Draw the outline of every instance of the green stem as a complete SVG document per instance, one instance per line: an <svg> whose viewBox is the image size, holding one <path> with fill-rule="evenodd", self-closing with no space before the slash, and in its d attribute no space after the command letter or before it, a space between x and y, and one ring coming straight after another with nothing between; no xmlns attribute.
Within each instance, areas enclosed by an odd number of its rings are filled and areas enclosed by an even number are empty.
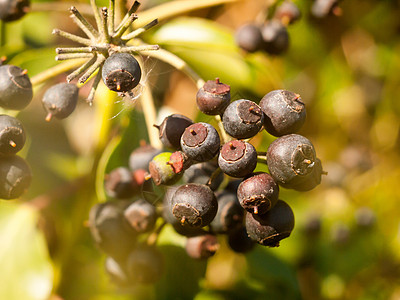
<svg viewBox="0 0 400 300"><path fill-rule="evenodd" d="M64 54L60 54L55 57L55 58L57 61L73 59L86 58L92 58L94 54L90 53L68 53Z"/></svg>
<svg viewBox="0 0 400 300"><path fill-rule="evenodd" d="M129 52L127 53L133 52L150 51L154 50L158 50L161 48L157 45L141 45L137 46L121 47L118 50L118 52Z"/></svg>
<svg viewBox="0 0 400 300"><path fill-rule="evenodd" d="M0 21L0 47L4 47L4 46L6 42L6 23L4 21Z"/></svg>
<svg viewBox="0 0 400 300"><path fill-rule="evenodd" d="M91 40L96 40L97 36L98 38L98 33L93 27L80 13L76 8L75 6L72 6L70 9L72 19L85 33Z"/></svg>
<svg viewBox="0 0 400 300"><path fill-rule="evenodd" d="M111 36L114 34L115 22L115 0L110 0L109 3L108 19L107 24L108 22L108 35Z"/></svg>
<svg viewBox="0 0 400 300"><path fill-rule="evenodd" d="M66 77L68 83L69 82L73 80L87 70L91 65L95 63L97 59L97 55L94 56L84 64L82 65L77 69Z"/></svg>
<svg viewBox="0 0 400 300"><path fill-rule="evenodd" d="M225 130L223 126L222 119L221 121L221 116L217 115L216 114L215 119L217 122L221 136L223 144L224 144L232 140L233 138L228 135Z"/></svg>
<svg viewBox="0 0 400 300"><path fill-rule="evenodd" d="M93 51L91 47L70 47L66 48L56 48L56 53L58 54L75 53L90 53Z"/></svg>
<svg viewBox="0 0 400 300"><path fill-rule="evenodd" d="M90 39L83 38L73 34L57 29L54 29L52 33L76 42L87 46L90 46L92 43Z"/></svg>
<svg viewBox="0 0 400 300"><path fill-rule="evenodd" d="M133 14L131 14L127 20L123 23L121 24L123 25L119 27L116 32L113 36L113 38L117 38L117 39L121 37L131 25L138 17L137 15Z"/></svg>
<svg viewBox="0 0 400 300"><path fill-rule="evenodd" d="M107 22L108 18L108 11L106 7L104 7L101 9L101 13L102 29L103 34L104 32L104 37L107 43L110 43L110 36L108 30L108 26Z"/></svg>
<svg viewBox="0 0 400 300"><path fill-rule="evenodd" d="M258 163L262 163L268 165L267 160L265 157L258 157L257 160Z"/></svg>
<svg viewBox="0 0 400 300"><path fill-rule="evenodd" d="M89 67L85 73L81 76L79 80L79 84L83 85L89 78L101 65L105 60L105 57L102 55L98 55L95 63Z"/></svg>
<svg viewBox="0 0 400 300"><path fill-rule="evenodd" d="M98 73L95 78L93 83L89 94L86 100L89 104L91 106L92 106L94 97L96 92L97 88L102 76L101 75L101 68L100 68Z"/></svg>
<svg viewBox="0 0 400 300"><path fill-rule="evenodd" d="M154 20L144 26L133 31L126 35L121 38L124 41L128 41L136 37L142 33L158 24L158 19L154 19Z"/></svg>
<svg viewBox="0 0 400 300"><path fill-rule="evenodd" d="M125 15L124 17L118 26L116 30L116 31L120 31L119 30L123 24L125 24L130 16L136 12L140 5L141 4L137 1L135 1L132 5L131 7Z"/></svg>

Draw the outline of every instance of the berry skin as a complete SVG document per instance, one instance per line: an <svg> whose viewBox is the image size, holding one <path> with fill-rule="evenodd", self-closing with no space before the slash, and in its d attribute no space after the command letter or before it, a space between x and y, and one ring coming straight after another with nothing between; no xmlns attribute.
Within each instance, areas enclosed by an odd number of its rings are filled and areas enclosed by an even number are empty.
<svg viewBox="0 0 400 300"><path fill-rule="evenodd" d="M196 259L206 259L214 255L219 248L219 244L216 236L211 234L198 235L200 236L191 237L187 239L185 248L187 253L191 258Z"/></svg>
<svg viewBox="0 0 400 300"><path fill-rule="evenodd" d="M222 115L227 106L229 105L231 97L230 94L230 86L222 83L221 83L218 78L215 80L210 80L205 83L203 87L198 90L196 97L196 102L199 110L208 115Z"/></svg>
<svg viewBox="0 0 400 300"><path fill-rule="evenodd" d="M176 219L178 220L183 224L187 224L194 227L203 227L209 225L216 215L218 208L218 203L213 191L206 185L190 183L190 184L183 185L177 188L171 200L171 204L172 212Z"/></svg>
<svg viewBox="0 0 400 300"><path fill-rule="evenodd" d="M218 161L219 166L224 173L230 176L235 177L243 177L253 172L257 164L257 153L255 148L249 143L239 140L233 140L223 145L221 149L219 154Z"/></svg>
<svg viewBox="0 0 400 300"><path fill-rule="evenodd" d="M105 261L105 268L106 272L110 278L113 283L119 286L128 286L130 285L129 280L129 276L128 276L125 264L116 260L112 257L108 256Z"/></svg>
<svg viewBox="0 0 400 300"><path fill-rule="evenodd" d="M235 252L240 253L244 253L248 252L253 249L256 243L251 239L249 238L245 227L244 226L229 233L228 238L228 244L231 249Z"/></svg>
<svg viewBox="0 0 400 300"><path fill-rule="evenodd" d="M212 222L211 221L210 227L214 233L219 234L224 234L233 231L242 226L244 214L244 211L239 202L236 193L224 191L217 195L218 206L218 210L216 215Z"/></svg>
<svg viewBox="0 0 400 300"><path fill-rule="evenodd" d="M28 12L30 4L30 0L0 0L0 20L5 21L3 22L8 22L17 20L21 18Z"/></svg>
<svg viewBox="0 0 400 300"><path fill-rule="evenodd" d="M160 140L165 147L176 150L181 150L180 140L182 135L186 128L194 123L188 118L182 115L178 114L172 114L164 119L160 125L156 126L159 130L159 136Z"/></svg>
<svg viewBox="0 0 400 300"><path fill-rule="evenodd" d="M205 123L199 122L201 123L196 123L186 128L181 138L181 146L182 150L187 156L191 158L197 162L204 162L210 160L215 157L219 150L220 146L220 138L217 131L211 124Z"/></svg>
<svg viewBox="0 0 400 300"><path fill-rule="evenodd" d="M16 66L10 65L2 65L0 68L0 107L7 109L16 110L20 110L24 108L31 102L33 95L32 85L28 75L26 71Z"/></svg>
<svg viewBox="0 0 400 300"><path fill-rule="evenodd" d="M188 168L191 164L191 160L186 155L186 154L180 151L173 152L175 153L165 152L161 153L154 157L152 161L149 164L149 169L151 176L153 180L156 185L171 185L175 183L182 178L184 170Z"/></svg>
<svg viewBox="0 0 400 300"><path fill-rule="evenodd" d="M300 95L284 90L274 90L264 96L260 102L260 106L265 115L264 124L265 128L270 134L278 137L296 132L301 128L305 121L306 117L306 111L305 106L301 99Z"/></svg>
<svg viewBox="0 0 400 300"><path fill-rule="evenodd" d="M0 155L11 155L15 154L22 149L25 143L25 131L20 121L13 117L6 115L0 115Z"/></svg>
<svg viewBox="0 0 400 300"><path fill-rule="evenodd" d="M139 83L141 78L141 70L140 66L138 62L131 54L125 53L115 53L108 57L104 63L102 70L102 77L103 81L108 88L113 91L120 92L126 92L131 90L136 87Z"/></svg>
<svg viewBox="0 0 400 300"><path fill-rule="evenodd" d="M105 176L105 190L108 196L119 199L126 199L131 197L137 192L138 186L133 176L131 171L127 168L123 167L120 167L113 170Z"/></svg>
<svg viewBox="0 0 400 300"><path fill-rule="evenodd" d="M31 170L29 166L26 161L22 158L18 156L12 155L13 156L0 157L0 199L15 199L21 196L27 190L30 185L32 178Z"/></svg>
<svg viewBox="0 0 400 300"><path fill-rule="evenodd" d="M341 14L341 10L338 5L339 0L315 0L312 6L311 11L312 15L317 18L323 18L331 14L336 15L338 15L337 16Z"/></svg>
<svg viewBox="0 0 400 300"><path fill-rule="evenodd" d="M303 184L308 185L307 181L314 177L317 185L320 181L320 179L322 172L322 168L320 162L318 163L316 156L314 147L308 139L298 134L290 134L281 137L272 142L269 147L267 153L267 161L269 170L274 179L281 185L288 188L300 189Z"/></svg>
<svg viewBox="0 0 400 300"><path fill-rule="evenodd" d="M132 171L141 170L146 170L147 172L150 161L154 158L154 157L162 152L161 150L155 148L150 145L144 145L140 147L131 152L130 156L129 157L129 167Z"/></svg>
<svg viewBox="0 0 400 300"><path fill-rule="evenodd" d="M250 175L241 182L238 188L237 193L238 199L242 207L248 211L254 214L264 214L268 211L277 203L279 195L279 187L275 181L272 176L267 173L260 173L254 173Z"/></svg>
<svg viewBox="0 0 400 300"><path fill-rule="evenodd" d="M272 20L262 25L261 31L263 38L264 43L263 48L266 52L273 55L277 55L281 54L287 50L289 46L289 35L286 28L280 21L276 20Z"/></svg>
<svg viewBox="0 0 400 300"><path fill-rule="evenodd" d="M299 9L296 4L289 0L285 0L278 6L274 14L274 19L278 19L279 20L284 24L291 24L300 19L301 15L301 13Z"/></svg>
<svg viewBox="0 0 400 300"><path fill-rule="evenodd" d="M285 238L289 237L294 227L294 215L292 210L286 202L279 200L271 210L262 215L256 215L248 213L246 215L246 219L245 224L247 232L250 238L262 245L272 247L278 247L281 240Z"/></svg>
<svg viewBox="0 0 400 300"><path fill-rule="evenodd" d="M189 167L184 173L183 178L184 182L188 183L192 183L207 184L211 177L213 173L217 170L218 166L214 161L206 162L195 164ZM221 171L212 181L209 186L213 191L217 190L225 177Z"/></svg>
<svg viewBox="0 0 400 300"><path fill-rule="evenodd" d="M251 53L257 51L261 49L263 45L263 38L260 29L257 25L249 23L250 24L245 24L238 28L235 35L235 40L238 46L244 50Z"/></svg>
<svg viewBox="0 0 400 300"><path fill-rule="evenodd" d="M137 200L125 209L124 214L125 217L131 226L139 233L149 232L154 228L157 218L156 208L151 204L144 200L141 199Z"/></svg>
<svg viewBox="0 0 400 300"><path fill-rule="evenodd" d="M47 112L46 121L50 121L53 116L59 119L63 119L69 116L75 109L77 104L78 98L79 89L76 85L72 84L64 83L59 83L49 88L45 93L42 99L42 103L44 107Z"/></svg>
<svg viewBox="0 0 400 300"><path fill-rule="evenodd" d="M260 130L263 124L264 120L264 115L261 109L257 104L249 100L241 99L233 102L227 107L224 113L222 118L223 126L226 132L233 137L239 139L245 139L250 138L256 135Z"/></svg>

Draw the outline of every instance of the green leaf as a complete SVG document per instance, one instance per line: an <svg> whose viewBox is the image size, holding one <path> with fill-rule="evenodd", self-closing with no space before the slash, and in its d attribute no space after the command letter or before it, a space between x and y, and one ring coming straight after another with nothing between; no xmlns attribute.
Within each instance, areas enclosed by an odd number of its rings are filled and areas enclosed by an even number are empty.
<svg viewBox="0 0 400 300"><path fill-rule="evenodd" d="M35 300L48 299L52 289L53 273L43 233L38 230L37 223L39 215L34 209L27 205L20 205L5 203L0 203L0 259L1 263L0 282L0 299L17 300L21 299L28 300Z"/></svg>

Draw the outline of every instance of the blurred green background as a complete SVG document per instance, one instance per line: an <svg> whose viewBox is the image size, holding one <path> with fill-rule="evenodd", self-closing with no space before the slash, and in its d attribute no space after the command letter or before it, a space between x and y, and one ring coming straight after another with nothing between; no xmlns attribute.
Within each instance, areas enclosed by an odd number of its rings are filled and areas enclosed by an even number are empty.
<svg viewBox="0 0 400 300"><path fill-rule="evenodd" d="M35 88L35 97L31 104L18 115L28 133L28 142L21 155L27 158L34 175L31 188L20 200L0 201L0 299L23 300L196 299L400 299L400 190L397 185L400 181L399 131L400 125L400 17L400 1L347 0L340 2L341 16L330 15L319 20L311 15L312 0L295 1L302 13L302 19L288 27L291 48L283 55L274 57L264 53L246 54L235 45L233 33L241 24L257 19L266 7L270 15L278 1L242 0L193 10L183 9L183 2L143 0L138 20L150 20L164 14L159 25L142 36L144 41L157 44L180 57L205 80L217 78L232 86L232 99L247 98L257 102L272 89L284 88L300 94L307 107L307 121L300 133L312 141L328 175L323 177L321 185L309 192L302 193L281 189L280 198L288 202L295 213L296 225L292 235L281 243L280 247L271 249L259 246L247 255L232 253L221 236L221 250L207 261L192 261L183 250L184 239L167 226L161 235L158 244L165 257L165 271L161 281L153 286L141 286L121 291L110 282L104 270L104 255L95 247L86 224L90 207L97 202L105 200L102 184L104 173L117 166L127 165L129 153L139 145L140 139L148 140L142 105L122 101L101 84L92 108L82 100L74 113L66 120L46 122L40 99L47 86L66 79L64 73ZM34 0L31 12L19 21L2 25L2 42L0 54L8 57L7 62L28 69L31 78L56 64L54 47L70 43L51 35L53 27L81 34L67 14L71 1L38 2ZM143 57L145 81L151 91L161 120L166 113L176 112L205 121L211 121L209 117L198 115L195 100L197 88L191 79L167 64L152 58ZM264 132L251 141L259 151L265 151L273 138ZM88 2L81 1L74 4L82 11L88 11ZM151 10L163 4L175 4L167 9ZM85 85L80 92L83 100L89 91ZM107 1L97 1L98 6L108 6Z"/></svg>

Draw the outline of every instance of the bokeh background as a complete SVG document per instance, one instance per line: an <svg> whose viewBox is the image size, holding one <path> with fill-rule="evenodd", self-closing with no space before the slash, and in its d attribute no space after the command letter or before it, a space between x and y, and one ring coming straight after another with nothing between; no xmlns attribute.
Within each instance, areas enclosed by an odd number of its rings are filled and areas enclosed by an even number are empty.
<svg viewBox="0 0 400 300"><path fill-rule="evenodd" d="M270 16L279 1L242 0L174 14L183 3L175 3L173 11L161 7L173 1L143 0L138 15L150 20L166 14L158 26L142 36L144 41L158 44L183 59L205 80L218 78L232 87L232 99L246 98L257 102L272 89L284 88L300 94L307 107L307 121L299 133L311 139L327 174L314 190L303 193L281 189L280 198L288 202L295 214L296 224L292 235L277 248L256 247L248 254L237 254L228 249L225 239L221 236L221 249L207 261L192 261L183 250L184 239L167 226L160 236L158 244L165 258L165 270L161 281L154 285L122 290L112 284L104 271L104 255L95 247L87 227L88 211L96 202L105 200L102 182L105 173L116 166L127 165L129 153L148 137L141 104L123 101L101 85L92 108L82 100L75 112L67 120L46 122L40 100L46 87L65 80L65 74L58 75L36 88L34 101L18 115L28 133L28 143L22 153L31 166L34 175L31 188L20 200L0 201L0 299L14 300L69 299L73 300L174 299L400 299L400 159L399 155L400 101L400 1L345 0L338 3L342 14L316 18L311 14L312 0L295 1L302 13L301 19L288 27L291 47L281 56L272 56L261 52L246 54L235 45L234 32L242 24ZM19 21L3 24L0 54L8 57L8 62L27 69L31 77L57 64L54 59L56 46L71 43L51 35L53 27L81 34L67 14L71 1L32 1L32 11ZM160 120L168 113L177 112L198 120L211 121L209 117L198 114L195 102L196 87L191 78L167 64L151 58L143 57L145 81L153 96ZM264 132L251 141L259 151L265 151L274 138ZM86 0L74 3L83 12L89 8ZM86 86L81 89L82 99L89 92ZM108 6L107 1L97 1L99 6ZM267 170L265 166L259 166L258 170Z"/></svg>

